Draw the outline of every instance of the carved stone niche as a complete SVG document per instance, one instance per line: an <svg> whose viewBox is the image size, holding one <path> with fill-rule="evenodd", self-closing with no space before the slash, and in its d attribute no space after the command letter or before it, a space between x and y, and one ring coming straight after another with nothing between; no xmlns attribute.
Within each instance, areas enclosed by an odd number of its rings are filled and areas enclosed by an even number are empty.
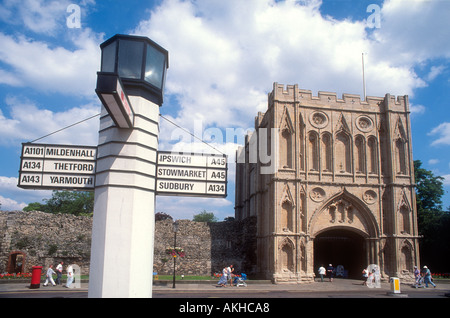
<svg viewBox="0 0 450 318"><path fill-rule="evenodd" d="M342 199L338 199L329 205L328 209L330 217L330 223L346 223L350 224L353 223L354 217L354 208L352 204L346 200L341 198Z"/></svg>

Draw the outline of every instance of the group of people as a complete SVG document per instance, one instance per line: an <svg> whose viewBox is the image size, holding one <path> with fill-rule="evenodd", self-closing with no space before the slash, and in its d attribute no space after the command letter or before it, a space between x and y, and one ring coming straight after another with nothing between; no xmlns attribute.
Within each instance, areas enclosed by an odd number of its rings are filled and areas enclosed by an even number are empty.
<svg viewBox="0 0 450 318"><path fill-rule="evenodd" d="M380 288L381 286L381 275L380 270L378 266L374 264L368 266L368 268L364 268L362 272L363 280L363 284L364 286L368 286L370 288Z"/></svg>
<svg viewBox="0 0 450 318"><path fill-rule="evenodd" d="M228 282L229 282L230 286L232 286L233 279L234 275L233 276L234 269L233 265L229 265L231 266L224 267L222 271L222 275L217 285L221 287L226 287Z"/></svg>
<svg viewBox="0 0 450 318"><path fill-rule="evenodd" d="M323 282L324 276L328 277L329 281L332 282L334 276L335 270L332 264L331 265L330 263L326 269L322 266L319 267L318 272L319 275L321 279L321 282Z"/></svg>
<svg viewBox="0 0 450 318"><path fill-rule="evenodd" d="M428 284L430 284L435 288L436 288L436 284L432 281L431 271L429 270L427 266L423 266L422 270L420 272L417 266L414 266L414 272L415 282L415 286L417 287L422 284L421 283L423 278L423 284L424 282L426 288L428 288Z"/></svg>
<svg viewBox="0 0 450 318"><path fill-rule="evenodd" d="M43 286L47 286L50 282L52 286L61 285L61 281L63 270L63 266L64 262L61 261L56 267L56 272L54 271L52 263L48 268L46 274L46 280L43 285ZM73 283L74 277L73 265L69 265L66 270L67 274L67 281L65 285L62 286L70 289L70 285ZM56 279L56 283L53 279L53 275L55 275L55 273L57 277Z"/></svg>

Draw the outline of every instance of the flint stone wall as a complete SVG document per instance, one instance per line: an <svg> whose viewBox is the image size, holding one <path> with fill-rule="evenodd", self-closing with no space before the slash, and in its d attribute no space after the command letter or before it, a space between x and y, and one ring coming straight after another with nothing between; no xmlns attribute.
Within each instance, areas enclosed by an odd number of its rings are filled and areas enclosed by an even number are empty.
<svg viewBox="0 0 450 318"><path fill-rule="evenodd" d="M31 272L33 266L42 266L46 269L52 263L55 267L61 260L66 264L77 264L81 269L81 273L84 274L89 271L91 236L92 218L86 217L63 214L52 214L35 211L31 212L16 211L10 212L0 211L0 273L9 272L8 265L11 253L18 252L23 253L24 257L23 272Z"/></svg>
<svg viewBox="0 0 450 318"><path fill-rule="evenodd" d="M31 272L33 266L42 266L46 268L51 264L55 265L62 261L66 264L76 264L80 266L82 275L89 274L92 218L88 217L63 214L52 214L35 211L30 212L16 211L6 212L0 210L0 274L10 271L11 254L20 253L24 254L23 272ZM177 258L176 268L177 274L192 275L209 275L222 271L223 267L233 264L237 273L244 272L249 275L256 271L256 218L250 218L242 221L231 221L211 223L179 220L179 229L177 235L177 246L182 247L187 255L183 258ZM166 248L174 245L173 220L165 220L155 222L155 234L154 271L161 275L173 273L173 258L166 254Z"/></svg>

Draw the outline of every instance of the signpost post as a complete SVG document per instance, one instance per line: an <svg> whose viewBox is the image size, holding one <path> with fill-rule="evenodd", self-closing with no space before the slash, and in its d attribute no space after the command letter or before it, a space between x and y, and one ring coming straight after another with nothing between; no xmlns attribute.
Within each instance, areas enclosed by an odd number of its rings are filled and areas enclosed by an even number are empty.
<svg viewBox="0 0 450 318"><path fill-rule="evenodd" d="M215 197L227 197L227 157L223 155L200 154L196 153L184 154L158 151L159 117L159 108L162 104L165 76L168 65L168 52L150 39L136 36L116 35L99 46L102 50L101 70L98 74L96 92L102 103L98 146L70 146L27 143L23 144L18 186L27 189L95 190L90 266L89 297L152 297L155 195L173 195Z"/></svg>
<svg viewBox="0 0 450 318"><path fill-rule="evenodd" d="M117 35L101 44L102 55L101 70L98 74L96 92L103 104L100 124L97 161L91 253L89 291L88 296L92 298L105 298L152 297L152 285L154 238L154 224L156 168L159 127L159 108L162 104L165 75L168 64L168 52L146 37Z"/></svg>

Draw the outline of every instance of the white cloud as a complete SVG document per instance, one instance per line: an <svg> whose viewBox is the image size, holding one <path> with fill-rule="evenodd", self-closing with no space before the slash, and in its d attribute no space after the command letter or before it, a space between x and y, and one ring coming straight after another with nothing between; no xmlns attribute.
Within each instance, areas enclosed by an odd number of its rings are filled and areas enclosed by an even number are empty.
<svg viewBox="0 0 450 318"><path fill-rule="evenodd" d="M66 18L66 8L71 2L67 0L50 1L46 0L5 0L0 6L0 20L15 25L19 24L36 33L51 35L56 33Z"/></svg>
<svg viewBox="0 0 450 318"><path fill-rule="evenodd" d="M439 159L431 159L429 160L428 161L429 166L430 165L434 165L439 163Z"/></svg>
<svg viewBox="0 0 450 318"><path fill-rule="evenodd" d="M448 18L450 15L450 2L446 1L412 0L408 1L398 0L391 0L384 2L381 13L382 17L381 28L375 31L376 39L382 44L379 48L378 55L388 57L393 62L406 65L413 63L439 57L450 58L450 44L448 40L450 36L450 31Z"/></svg>
<svg viewBox="0 0 450 318"><path fill-rule="evenodd" d="M7 97L6 102L9 108L10 117L8 118L0 109L0 145L17 145L23 142L28 142L34 140L95 115L100 112L100 106L93 104L72 108L65 111L55 112L45 109L40 108L30 101L26 100L20 100L16 97ZM44 139L39 142L48 143L69 144L96 145L98 141L98 132L99 118L95 118L57 133Z"/></svg>
<svg viewBox="0 0 450 318"><path fill-rule="evenodd" d="M4 211L9 211L22 210L23 208L27 206L27 204L22 202L23 203L20 203L14 200L7 198L4 197L0 195L0 209Z"/></svg>
<svg viewBox="0 0 450 318"><path fill-rule="evenodd" d="M42 202L42 199L46 198L50 198L52 192L48 190L33 190L35 191L25 190L17 187L18 179L14 177L10 177L0 176L0 193L3 193L0 196L1 210L21 210L27 205L32 202Z"/></svg>
<svg viewBox="0 0 450 318"><path fill-rule="evenodd" d="M443 145L450 145L450 124L449 122L445 122L432 129L430 133L428 133L428 135L433 136L437 135L437 139L434 140L431 144L432 146Z"/></svg>
<svg viewBox="0 0 450 318"><path fill-rule="evenodd" d="M209 212L213 212L215 216L219 218L220 221L227 216L234 216L233 203L227 199L217 198L184 197L158 196L156 198L156 208L155 212L164 212L172 216L174 220L179 219L192 219L195 214L198 214L204 210ZM229 213L220 212L222 208L228 208Z"/></svg>
<svg viewBox="0 0 450 318"><path fill-rule="evenodd" d="M383 21L381 27L368 36L364 21L337 21L321 15L318 9L321 1L298 2L294 1L275 2L271 0L221 1L196 1L166 0L152 12L149 18L139 24L133 33L148 36L170 51L170 65L165 92L175 96L181 107L174 119L181 126L191 129L194 119L201 119L206 127L251 127L255 114L267 109L267 94L272 88L272 83L297 84L302 88L341 93L362 93L361 52L367 52L366 69L367 94L373 96L384 96L387 92L396 95L413 95L416 88L425 86L426 82L414 73L414 66L425 59L448 55L449 50L440 49L442 44L434 39L430 26L441 26L442 33L448 33L448 20L444 14L450 6L445 6L442 13L438 4L424 10L425 3L417 2L410 9L409 2L391 1L382 7ZM423 50L423 45L416 44L424 39L430 46ZM415 29L424 28L416 34L409 32L411 27ZM412 111L423 112L423 106L418 105ZM396 35L401 32L408 39L401 39ZM416 20L420 26L411 26ZM399 13L405 11L406 17Z"/></svg>
<svg viewBox="0 0 450 318"><path fill-rule="evenodd" d="M433 80L443 72L446 68L444 65L440 65L438 66L432 66L429 73L428 73L426 77L427 81L431 81Z"/></svg>
<svg viewBox="0 0 450 318"><path fill-rule="evenodd" d="M22 87L28 87L48 93L57 92L72 95L92 96L96 81L96 73L99 69L100 59L100 52L99 45L101 38L86 28L77 35L72 41L76 48L72 51L60 46L52 47L45 42L35 41L22 36L17 38L0 32L0 63L0 75L0 84L5 84Z"/></svg>
<svg viewBox="0 0 450 318"><path fill-rule="evenodd" d="M425 113L426 109L426 107L422 105L417 105L410 103L410 111L412 116L417 115L419 115Z"/></svg>
<svg viewBox="0 0 450 318"><path fill-rule="evenodd" d="M443 182L444 186L450 186L450 174L445 174L447 175L442 175L443 179L444 178Z"/></svg>

